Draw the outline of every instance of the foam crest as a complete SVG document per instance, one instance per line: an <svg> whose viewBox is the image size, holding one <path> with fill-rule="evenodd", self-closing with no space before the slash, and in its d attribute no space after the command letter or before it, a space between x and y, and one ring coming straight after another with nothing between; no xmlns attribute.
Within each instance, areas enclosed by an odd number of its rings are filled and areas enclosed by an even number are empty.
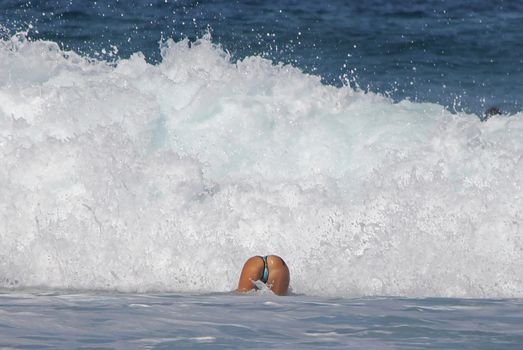
<svg viewBox="0 0 523 350"><path fill-rule="evenodd" d="M84 58L72 52L64 52L53 42L25 40L21 35L0 42L0 197L0 235L0 286L7 288L31 287L147 291L211 292L233 290L243 261L250 255L272 253L282 255L291 267L291 285L295 293L336 296L381 295L488 297L523 297L523 242L521 238L523 203L523 116L495 117L482 124L472 115L448 113L441 105L406 102L394 103L381 95L324 85L318 77L305 74L296 68L253 56L232 64L230 55L205 36L195 42L169 40L161 45L162 63L149 65L141 52L113 63Z"/></svg>

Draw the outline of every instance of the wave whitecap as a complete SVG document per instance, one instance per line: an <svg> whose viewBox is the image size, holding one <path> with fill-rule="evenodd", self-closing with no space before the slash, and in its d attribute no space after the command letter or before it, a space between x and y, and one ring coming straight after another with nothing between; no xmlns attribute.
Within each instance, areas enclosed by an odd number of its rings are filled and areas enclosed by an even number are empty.
<svg viewBox="0 0 523 350"><path fill-rule="evenodd" d="M474 115L451 114L440 105L403 101L397 104L380 95L330 86L292 66L277 64L259 57L248 57L233 64L228 54L206 36L194 42L169 40L161 45L162 62L151 66L140 53L113 63L95 60L61 50L55 42L25 40L21 35L0 42L0 209L0 286L11 289L28 287L189 292L227 291L234 288L243 261L250 255L272 253L282 255L290 266L293 292L333 296L385 295L486 297L523 297L523 219L523 123L521 114L480 123Z"/></svg>

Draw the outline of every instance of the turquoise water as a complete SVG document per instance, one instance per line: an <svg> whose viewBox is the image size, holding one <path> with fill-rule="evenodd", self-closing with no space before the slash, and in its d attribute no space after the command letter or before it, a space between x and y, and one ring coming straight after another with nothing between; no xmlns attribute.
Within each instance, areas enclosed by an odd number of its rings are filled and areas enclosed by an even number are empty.
<svg viewBox="0 0 523 350"><path fill-rule="evenodd" d="M266 294L243 296L220 294L215 295L151 294L146 295L93 293L69 294L39 293L33 294L2 294L0 298L0 347L22 349L178 349L182 348L215 349L273 348L278 349L326 348L377 349L518 349L523 343L523 304L521 300L376 298L354 299L338 299L301 296L282 297Z"/></svg>

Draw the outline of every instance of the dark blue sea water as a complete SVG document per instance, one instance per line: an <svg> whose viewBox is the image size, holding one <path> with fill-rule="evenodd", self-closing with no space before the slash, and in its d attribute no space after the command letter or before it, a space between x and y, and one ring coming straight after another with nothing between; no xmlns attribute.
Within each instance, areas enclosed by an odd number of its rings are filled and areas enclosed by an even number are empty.
<svg viewBox="0 0 523 350"><path fill-rule="evenodd" d="M349 83L360 88L392 96L396 100L406 99L439 103L454 111L466 111L481 115L489 106L497 106L507 113L520 112L523 101L523 4L518 0L426 1L373 0L365 1L201 1L158 0L154 1L93 1L67 0L23 1L7 0L0 3L0 23L5 36L29 28L30 38L56 41L61 47L74 50L92 57L105 57L113 60L141 50L151 63L159 60L159 41L167 39L198 38L207 32L212 33L212 38L237 59L258 54L277 62L290 63L306 72L321 76L325 83L337 85Z"/></svg>

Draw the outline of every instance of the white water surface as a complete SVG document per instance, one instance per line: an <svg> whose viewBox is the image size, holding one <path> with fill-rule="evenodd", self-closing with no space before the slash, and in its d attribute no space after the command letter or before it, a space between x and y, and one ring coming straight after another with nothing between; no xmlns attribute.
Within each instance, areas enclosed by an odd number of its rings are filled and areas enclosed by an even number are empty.
<svg viewBox="0 0 523 350"><path fill-rule="evenodd" d="M94 293L66 294L27 292L0 295L0 349L179 349L183 348L210 349L315 349L320 348L376 350L389 349L515 349L523 347L523 302L519 300L495 300L380 298L338 299L301 296L277 297L268 292L260 292L242 296L231 294L194 295L180 294L150 294L146 295Z"/></svg>
<svg viewBox="0 0 523 350"><path fill-rule="evenodd" d="M309 296L353 298L363 296L396 295L412 297L523 298L523 115L497 116L482 124L475 115L451 113L440 105L403 101L396 104L384 96L321 84L321 79L259 57L248 57L236 63L207 36L194 42L168 40L161 45L162 61L156 65L148 64L141 53L111 63L62 51L55 42L29 41L22 34L0 42L0 288L18 290L28 288L146 292L211 293L234 290L243 261L254 254L279 254L290 265L292 292Z"/></svg>

